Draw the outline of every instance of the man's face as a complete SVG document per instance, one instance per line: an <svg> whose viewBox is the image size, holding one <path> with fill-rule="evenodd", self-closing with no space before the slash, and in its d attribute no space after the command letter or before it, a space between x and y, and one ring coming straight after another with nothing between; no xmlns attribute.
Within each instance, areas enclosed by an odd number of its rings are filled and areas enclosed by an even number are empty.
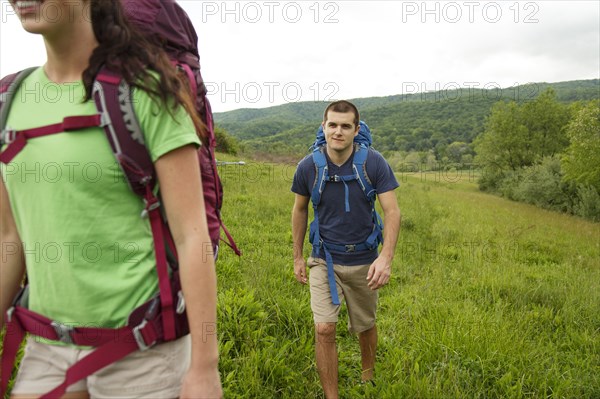
<svg viewBox="0 0 600 399"><path fill-rule="evenodd" d="M343 152L349 148L352 147L354 138L358 133L359 127L354 124L354 112L341 113L333 111L328 111L327 116L327 120L323 123L323 127L328 148L338 152Z"/></svg>

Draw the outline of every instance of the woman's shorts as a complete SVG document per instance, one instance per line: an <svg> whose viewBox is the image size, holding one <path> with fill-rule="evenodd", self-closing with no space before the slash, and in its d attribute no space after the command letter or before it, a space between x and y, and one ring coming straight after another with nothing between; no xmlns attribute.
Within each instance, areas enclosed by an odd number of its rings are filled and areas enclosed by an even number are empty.
<svg viewBox="0 0 600 399"><path fill-rule="evenodd" d="M145 351L137 351L70 386L66 392L74 392L89 391L91 398L175 398L179 396L183 378L189 367L191 356L191 341L189 335L177 340L157 345ZM91 353L94 349L83 349L72 346L62 346L37 342L34 336L30 336L26 345L24 354L12 393L13 395L34 394L43 394L50 391L63 382L67 369L76 362Z"/></svg>

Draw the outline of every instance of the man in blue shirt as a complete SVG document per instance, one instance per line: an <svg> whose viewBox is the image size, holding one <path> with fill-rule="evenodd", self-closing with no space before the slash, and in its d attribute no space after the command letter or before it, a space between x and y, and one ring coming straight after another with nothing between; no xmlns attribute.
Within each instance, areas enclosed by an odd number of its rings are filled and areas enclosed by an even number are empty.
<svg viewBox="0 0 600 399"><path fill-rule="evenodd" d="M308 208L317 173L312 155L307 156L299 164L293 180L292 191L296 194L292 215L292 229L294 244L294 271L296 279L302 284L308 284L307 263L310 271L311 308L314 316L316 335L316 360L321 384L327 398L338 398L338 360L336 344L336 325L341 305L333 303L330 282L337 290L337 296L345 300L349 317L349 331L358 334L362 361L362 381L373 381L377 335L375 316L378 296L377 290L388 283L391 273L391 267L399 232L401 216L394 190L399 186L390 167L380 153L369 148L365 164L368 179L376 191L385 219L383 234L384 243L379 254L378 248L357 250L374 231L373 206L367 199L359 180L345 181L341 184L339 179L328 179L318 203L318 229L322 245L314 249L306 262L303 256L303 246L307 228ZM353 175L353 159L357 148L353 143L360 130L358 109L351 103L346 101L337 101L327 107L324 114L323 128L326 144L323 152L327 158L328 175L334 177ZM329 247L333 265L333 272L328 278L328 266L324 250L325 246Z"/></svg>

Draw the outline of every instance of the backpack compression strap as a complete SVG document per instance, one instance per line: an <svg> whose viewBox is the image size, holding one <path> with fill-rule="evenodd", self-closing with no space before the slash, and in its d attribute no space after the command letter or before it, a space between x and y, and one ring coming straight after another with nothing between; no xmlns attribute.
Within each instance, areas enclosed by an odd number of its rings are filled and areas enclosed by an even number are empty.
<svg viewBox="0 0 600 399"><path fill-rule="evenodd" d="M205 173L205 170L213 171L210 175L210 181L214 182L215 200L216 202L214 212L219 224L219 228L223 230L227 239L219 238L233 250L236 255L240 256L241 252L237 246L232 236L224 224L220 214L221 205L221 194L222 190L214 153L216 146L216 140L214 130L214 123L212 111L209 100L205 95L205 91L199 90L199 82L203 82L199 69L193 69L188 63L180 61L174 60L171 63L186 74L190 87L192 98L196 99L202 97L203 112L199 112L205 116L206 127L209 132L207 139L206 148L200 148L198 152L201 168L201 173ZM215 242L213 249L215 250L215 261L217 257L218 246ZM207 166L203 161L203 155L207 158L209 164ZM207 190L204 190L206 199ZM197 108L199 103L196 103Z"/></svg>
<svg viewBox="0 0 600 399"><path fill-rule="evenodd" d="M237 256L241 256L241 252L230 233L224 224L220 214L221 205L221 199L219 193L222 191L221 186L221 181L219 177L216 162L214 155L214 149L216 146L216 137L214 133L214 122L211 107L208 98L204 97L204 103L206 119L206 126L210 133L208 147L206 153L208 155L211 165L210 167L213 172L213 180L215 185L216 199L217 203L215 209L215 211L219 221L220 227L226 235L227 240L221 238L219 239L231 248ZM197 88L195 88L195 92L197 92Z"/></svg>

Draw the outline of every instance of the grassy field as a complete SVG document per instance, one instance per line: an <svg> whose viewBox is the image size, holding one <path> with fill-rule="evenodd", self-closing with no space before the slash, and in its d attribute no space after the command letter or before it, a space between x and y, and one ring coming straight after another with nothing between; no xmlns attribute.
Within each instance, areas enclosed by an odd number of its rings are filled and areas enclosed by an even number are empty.
<svg viewBox="0 0 600 399"><path fill-rule="evenodd" d="M378 322L380 340L376 368L377 387L360 386L360 358L357 339L347 332L345 308L337 331L340 362L340 393L343 398L600 398L600 225L478 192L475 177L467 172L399 174L398 200L403 214L403 224L390 284L380 291ZM308 287L297 284L293 276L291 231L290 224L293 194L289 191L296 163L281 164L248 162L245 166L222 165L220 172L226 192L223 218L243 251L241 259L224 247L217 265L219 281L219 325L222 380L227 398L322 398L314 361L314 337Z"/></svg>
<svg viewBox="0 0 600 399"><path fill-rule="evenodd" d="M459 172L397 175L402 186L396 192L404 219L390 284L381 290L378 318L380 341L377 358L376 387L360 387L360 359L357 339L346 330L345 309L338 327L341 398L600 398L600 225L478 192L474 175ZM225 248L218 263L221 368L227 398L322 398L313 356L314 338L308 288L297 284L293 276L290 218L293 196L289 189L296 164L249 163L245 166L221 166L221 174L226 191L224 218L243 251L241 259Z"/></svg>

